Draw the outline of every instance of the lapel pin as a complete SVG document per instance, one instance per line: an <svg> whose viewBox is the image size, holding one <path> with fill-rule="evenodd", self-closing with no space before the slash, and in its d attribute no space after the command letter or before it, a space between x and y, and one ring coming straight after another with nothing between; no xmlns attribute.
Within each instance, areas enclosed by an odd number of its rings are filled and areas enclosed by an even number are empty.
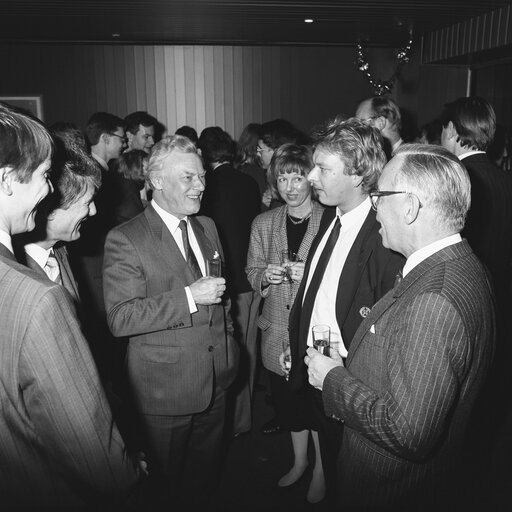
<svg viewBox="0 0 512 512"><path fill-rule="evenodd" d="M365 306L363 306L359 311L360 315L364 318L366 318L370 312L370 308Z"/></svg>

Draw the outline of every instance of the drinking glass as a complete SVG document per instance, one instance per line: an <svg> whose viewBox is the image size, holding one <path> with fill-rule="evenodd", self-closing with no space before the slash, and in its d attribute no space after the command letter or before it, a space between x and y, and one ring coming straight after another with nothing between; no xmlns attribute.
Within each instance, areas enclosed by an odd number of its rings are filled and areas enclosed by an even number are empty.
<svg viewBox="0 0 512 512"><path fill-rule="evenodd" d="M221 259L219 258L209 258L211 259L207 259L206 263L207 271L207 276L214 277L221 277Z"/></svg>
<svg viewBox="0 0 512 512"><path fill-rule="evenodd" d="M322 324L320 324L312 327L313 346L322 354L329 355L330 335L330 326Z"/></svg>
<svg viewBox="0 0 512 512"><path fill-rule="evenodd" d="M283 276L282 282L289 283L292 281L291 276L291 267L296 261L297 255L293 251L287 250L283 250L281 253L281 257L280 262L281 266L285 267L285 270Z"/></svg>

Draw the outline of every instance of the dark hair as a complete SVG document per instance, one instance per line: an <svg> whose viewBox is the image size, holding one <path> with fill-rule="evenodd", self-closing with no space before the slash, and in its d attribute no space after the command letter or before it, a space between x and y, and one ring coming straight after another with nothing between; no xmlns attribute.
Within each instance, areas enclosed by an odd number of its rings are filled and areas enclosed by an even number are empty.
<svg viewBox="0 0 512 512"><path fill-rule="evenodd" d="M179 135L187 137L190 140L195 144L199 143L198 142L198 136L197 132L194 128L187 125L184 125L176 130L175 135Z"/></svg>
<svg viewBox="0 0 512 512"><path fill-rule="evenodd" d="M383 117L388 120L398 133L400 131L402 126L400 109L396 103L390 98L386 96L375 96L371 98L371 108L374 113L374 117Z"/></svg>
<svg viewBox="0 0 512 512"><path fill-rule="evenodd" d="M53 137L58 139L60 141L65 145L72 143L81 147L85 150L87 150L87 143L84 135L80 129L73 123L69 122L57 122L48 127Z"/></svg>
<svg viewBox="0 0 512 512"><path fill-rule="evenodd" d="M124 120L124 125L126 130L134 135L139 131L139 126L141 125L147 127L156 127L158 123L157 119L144 111L136 111L126 116Z"/></svg>
<svg viewBox="0 0 512 512"><path fill-rule="evenodd" d="M117 129L121 128L125 129L125 123L121 118L112 114L105 112L95 112L90 118L85 129L86 136L90 146L95 146L99 141L102 134L107 133L114 133Z"/></svg>
<svg viewBox="0 0 512 512"><path fill-rule="evenodd" d="M427 144L431 144L440 145L442 128L441 119L437 118L421 126L420 133L420 137L425 139Z"/></svg>
<svg viewBox="0 0 512 512"><path fill-rule="evenodd" d="M283 119L276 119L262 124L260 129L259 138L269 147L274 150L283 144L288 143L293 143L303 145L307 145L309 142L308 137L291 123Z"/></svg>
<svg viewBox="0 0 512 512"><path fill-rule="evenodd" d="M235 168L247 163L254 164L258 163L257 152L258 143L261 125L256 123L250 123L245 127L240 136L238 141L235 162Z"/></svg>
<svg viewBox="0 0 512 512"><path fill-rule="evenodd" d="M25 183L31 180L33 172L46 160L52 156L53 148L52 138L42 122L26 111L8 105L0 102L0 167L11 168L18 182Z"/></svg>
<svg viewBox="0 0 512 512"><path fill-rule="evenodd" d="M202 156L206 164L210 165L215 162L227 162L231 164L233 163L235 154L235 143L229 134L217 126L213 127L208 127L202 130L201 134L198 141L198 147L201 151Z"/></svg>
<svg viewBox="0 0 512 512"><path fill-rule="evenodd" d="M494 110L490 104L482 98L478 97L463 97L445 105L441 117L442 126L445 127L452 122L457 133L460 146L483 151L486 151L493 139L496 129L496 118Z"/></svg>
<svg viewBox="0 0 512 512"><path fill-rule="evenodd" d="M149 155L145 151L133 149L120 155L120 157L111 161L111 167L112 171L117 172L126 179L134 181L143 184L145 180L145 168L149 159Z"/></svg>
<svg viewBox="0 0 512 512"><path fill-rule="evenodd" d="M54 187L54 193L47 198L46 211L50 212L58 208L63 209L67 209L86 193L89 186L93 186L97 191L101 185L101 173L95 160L79 145L69 142L65 145L56 144L56 150L52 165L51 181Z"/></svg>

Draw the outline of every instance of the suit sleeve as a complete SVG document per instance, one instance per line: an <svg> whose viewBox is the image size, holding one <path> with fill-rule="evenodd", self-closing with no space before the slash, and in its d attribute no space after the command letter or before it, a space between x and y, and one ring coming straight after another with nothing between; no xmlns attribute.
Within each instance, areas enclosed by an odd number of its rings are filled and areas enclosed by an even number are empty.
<svg viewBox="0 0 512 512"><path fill-rule="evenodd" d="M460 383L465 373L470 350L468 337L459 314L448 300L438 294L424 294L416 297L408 307L406 313L394 319L397 325L389 326L383 336L378 333L379 324L375 325L376 333L367 332L358 348L357 357L366 359L368 375L364 382L345 368L335 368L329 372L324 382L323 397L326 414L343 420L347 426L373 442L403 458L420 460L430 454L442 434L453 403L460 391ZM372 375L372 366L377 368Z"/></svg>
<svg viewBox="0 0 512 512"><path fill-rule="evenodd" d="M162 276L162 280L167 279L171 282L168 290L148 297L147 282L144 265L139 252L132 241L122 232L115 229L109 233L106 241L103 271L103 288L108 325L113 335L118 337L138 335L170 329L174 326L189 327L191 323L191 315L183 282L173 276Z"/></svg>
<svg viewBox="0 0 512 512"><path fill-rule="evenodd" d="M136 480L134 467L126 456L124 444L114 421L89 349L78 325L70 298L60 286L53 286L45 293L32 312L23 340L19 362L20 384L23 399L31 421L35 439L65 478L92 492L113 495L124 494Z"/></svg>
<svg viewBox="0 0 512 512"><path fill-rule="evenodd" d="M262 234L262 223L258 221L258 216L253 222L250 235L250 240L247 259L246 273L250 284L254 291L264 297L268 296L269 290L269 286L262 291L262 281L264 272L268 265L267 259L264 250L264 242Z"/></svg>

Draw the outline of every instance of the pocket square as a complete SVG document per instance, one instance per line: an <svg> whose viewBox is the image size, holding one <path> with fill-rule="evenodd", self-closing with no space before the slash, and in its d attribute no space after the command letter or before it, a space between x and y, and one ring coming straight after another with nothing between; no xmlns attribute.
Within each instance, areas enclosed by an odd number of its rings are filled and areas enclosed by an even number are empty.
<svg viewBox="0 0 512 512"><path fill-rule="evenodd" d="M370 328L370 332L374 334L375 334L376 330L375 332L375 326L373 323L371 327Z"/></svg>

